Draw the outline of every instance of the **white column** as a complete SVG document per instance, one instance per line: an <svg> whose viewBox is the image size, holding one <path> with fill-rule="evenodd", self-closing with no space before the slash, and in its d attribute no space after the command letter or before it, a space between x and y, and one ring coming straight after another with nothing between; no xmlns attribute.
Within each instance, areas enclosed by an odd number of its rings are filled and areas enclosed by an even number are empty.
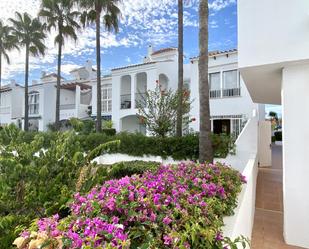
<svg viewBox="0 0 309 249"><path fill-rule="evenodd" d="M131 74L131 109L135 109L135 99L136 83L136 74Z"/></svg>
<svg viewBox="0 0 309 249"><path fill-rule="evenodd" d="M309 238L308 234L309 228L309 196L308 192L309 186L309 168L308 164L309 140L309 115L309 97L308 99L309 87L308 81L309 77L309 64L304 65L297 65L284 68L282 76L282 90L283 128L283 183L284 205L284 236L287 243L305 248L309 248Z"/></svg>
<svg viewBox="0 0 309 249"><path fill-rule="evenodd" d="M79 85L76 85L75 98L75 113L77 114L75 114L78 119L79 116L80 109L81 95L81 89Z"/></svg>
<svg viewBox="0 0 309 249"><path fill-rule="evenodd" d="M117 131L120 131L120 104L121 86L120 88L121 82L121 77L119 76L113 76L112 79L112 120L114 127Z"/></svg>
<svg viewBox="0 0 309 249"><path fill-rule="evenodd" d="M220 88L221 86L220 93L220 97L223 98L223 86L224 88L223 83L223 72L224 71L220 70Z"/></svg>

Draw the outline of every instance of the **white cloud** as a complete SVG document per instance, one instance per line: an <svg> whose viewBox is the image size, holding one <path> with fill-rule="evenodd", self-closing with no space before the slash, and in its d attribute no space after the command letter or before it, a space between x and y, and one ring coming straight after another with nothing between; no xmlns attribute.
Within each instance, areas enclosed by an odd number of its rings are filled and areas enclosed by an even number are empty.
<svg viewBox="0 0 309 249"><path fill-rule="evenodd" d="M159 46L177 40L177 1L173 0L124 0L120 6L122 14L119 35L102 31L101 34L101 40L102 52L113 47L128 47L144 45L151 43L156 46ZM64 59L67 54L76 57L86 54L92 54L95 50L95 30L92 26L78 32L78 42L67 41L63 51ZM16 9L20 12L27 12L33 16L36 16L40 7L40 0L0 0L0 14L1 18L6 19L14 16ZM54 39L56 32L53 30L46 41L47 51L45 58L31 58L30 63L30 70L39 68L46 63L52 64L55 63L58 49L54 45ZM7 79L16 73L24 71L24 50L22 49L20 53L15 51L10 53L12 63L10 66L4 65L4 70L3 78ZM197 11L199 0L185 0L184 23L185 26L197 27L198 23L197 16L188 11L189 9ZM236 4L236 0L214 0L208 4L212 11L218 11L232 4ZM217 23L211 22L212 28L217 27ZM122 27L127 29L125 34Z"/></svg>
<svg viewBox="0 0 309 249"><path fill-rule="evenodd" d="M214 0L214 1L209 3L209 7L211 10L218 11L229 6L233 4L236 4L236 0Z"/></svg>

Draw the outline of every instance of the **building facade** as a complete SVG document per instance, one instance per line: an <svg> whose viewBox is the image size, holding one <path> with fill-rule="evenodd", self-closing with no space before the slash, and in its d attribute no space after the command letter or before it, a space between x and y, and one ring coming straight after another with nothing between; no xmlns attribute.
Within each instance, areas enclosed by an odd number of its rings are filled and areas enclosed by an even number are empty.
<svg viewBox="0 0 309 249"><path fill-rule="evenodd" d="M114 127L117 131L138 132L148 134L145 125L140 122L137 107L137 103L143 100L146 92L155 89L158 83L165 89L177 90L178 82L178 52L176 48L167 48L155 51L150 45L142 63L112 69L111 74L101 77L102 113L103 120L112 120ZM238 54L237 50L210 52L209 57L210 107L211 114L212 130L216 133L234 134L238 136L247 120L251 118L253 110L259 110L261 118L265 116L263 105L254 104L238 71ZM72 117L84 119L89 118L95 119L97 114L97 92L95 72L89 61L84 67L71 71L72 80L61 80L60 120L67 120ZM29 106L30 128L36 130L46 130L49 124L54 122L55 118L56 80L56 74L43 74L39 83L35 82L29 88ZM189 63L184 65L184 88L189 91L192 104L189 116L192 121L184 129L184 133L199 130L199 91L198 58L192 58ZM15 83L2 89L1 116L1 125L23 120L23 88ZM16 99L21 100L17 104Z"/></svg>

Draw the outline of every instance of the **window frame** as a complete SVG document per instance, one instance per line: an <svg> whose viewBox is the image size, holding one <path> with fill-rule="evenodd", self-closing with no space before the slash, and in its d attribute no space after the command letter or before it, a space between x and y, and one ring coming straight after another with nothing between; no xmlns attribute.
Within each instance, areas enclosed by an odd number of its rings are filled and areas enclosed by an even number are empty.
<svg viewBox="0 0 309 249"><path fill-rule="evenodd" d="M33 91L29 93L28 97L28 101L29 115L38 115L40 111L40 93L37 91Z"/></svg>
<svg viewBox="0 0 309 249"><path fill-rule="evenodd" d="M108 113L112 112L112 84L104 84L106 85L102 85L101 93L102 95L101 101L102 101L101 105L102 111L102 113Z"/></svg>

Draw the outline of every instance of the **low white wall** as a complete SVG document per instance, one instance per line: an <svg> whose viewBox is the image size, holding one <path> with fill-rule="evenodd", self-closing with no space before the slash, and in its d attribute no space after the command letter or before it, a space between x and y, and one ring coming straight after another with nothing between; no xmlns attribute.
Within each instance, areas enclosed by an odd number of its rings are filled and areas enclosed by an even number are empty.
<svg viewBox="0 0 309 249"><path fill-rule="evenodd" d="M108 165L120 162L135 161L140 161L151 162L149 161L158 162L164 164L174 164L179 163L184 161L175 161L173 158L169 157L165 159L159 156L154 156L144 155L143 157L131 156L124 154L116 153L114 154L107 154L100 156L93 160L93 161L98 163L99 164L103 164Z"/></svg>
<svg viewBox="0 0 309 249"><path fill-rule="evenodd" d="M252 117L247 123L236 142L236 154L228 156L227 158L220 161L232 166L234 168L238 170L246 177L247 183L243 185L243 188L238 198L238 205L233 216L224 218L225 226L223 230L225 236L235 238L241 235L251 239L253 225L254 223L256 189L256 185L258 170L258 157L257 153L258 133L258 121L257 117Z"/></svg>

